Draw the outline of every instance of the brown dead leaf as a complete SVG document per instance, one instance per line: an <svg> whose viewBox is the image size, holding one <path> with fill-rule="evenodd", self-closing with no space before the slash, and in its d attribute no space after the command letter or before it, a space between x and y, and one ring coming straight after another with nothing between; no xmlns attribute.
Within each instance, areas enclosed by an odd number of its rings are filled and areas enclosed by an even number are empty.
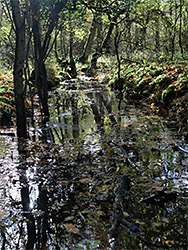
<svg viewBox="0 0 188 250"><path fill-rule="evenodd" d="M67 231L71 233L78 234L79 233L79 229L77 228L76 227L74 224L70 223L64 223L63 225L66 229Z"/></svg>

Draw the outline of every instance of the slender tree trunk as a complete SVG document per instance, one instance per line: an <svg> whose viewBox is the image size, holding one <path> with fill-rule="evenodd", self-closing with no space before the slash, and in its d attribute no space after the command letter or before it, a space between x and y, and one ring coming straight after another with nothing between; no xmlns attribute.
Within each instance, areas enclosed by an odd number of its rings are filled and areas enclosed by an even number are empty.
<svg viewBox="0 0 188 250"><path fill-rule="evenodd" d="M96 51L92 54L91 63L91 67L90 71L91 75L93 72L97 67L97 63L98 57L99 59L102 53L102 36L101 31L102 33L102 26L101 19L99 16L98 19L96 23L96 40L97 44Z"/></svg>
<svg viewBox="0 0 188 250"><path fill-rule="evenodd" d="M148 11L145 22L141 31L142 34L140 38L140 49L143 51L144 48L146 43L146 33L148 25L150 18L150 11Z"/></svg>
<svg viewBox="0 0 188 250"><path fill-rule="evenodd" d="M183 5L182 0L180 0L180 17L179 32L179 44L182 56L184 59L184 53L182 43L182 7Z"/></svg>
<svg viewBox="0 0 188 250"><path fill-rule="evenodd" d="M10 0L11 4L13 16L14 24L15 22L16 32L16 47L15 52L14 73L14 92L15 96L16 112L17 135L19 137L27 138L26 119L25 107L24 100L23 76L24 63L25 57L25 21L23 17L21 16L20 9L19 0Z"/></svg>
<svg viewBox="0 0 188 250"><path fill-rule="evenodd" d="M76 67L73 55L73 32L70 28L70 51L69 49L70 64L71 70L70 74L74 79L77 75Z"/></svg>
<svg viewBox="0 0 188 250"><path fill-rule="evenodd" d="M158 54L160 51L160 25L159 18L158 14L155 18L156 27L155 34L155 41L156 53ZM158 2L157 11L161 10L160 9L160 5Z"/></svg>
<svg viewBox="0 0 188 250"><path fill-rule="evenodd" d="M95 17L96 18L94 15L92 22L90 30L89 36L85 45L84 50L81 57L80 56L80 60L83 64L84 63L87 61L88 57L91 52L92 47L96 31L97 26L96 23Z"/></svg>
<svg viewBox="0 0 188 250"><path fill-rule="evenodd" d="M35 56L35 65L36 63L35 70L35 81L37 86L39 97L41 102L44 115L46 120L50 119L49 118L48 99L47 80L47 75L44 60L44 53L41 42L40 32L38 14L39 3L35 0L31 0L33 1L30 1L32 7L33 13L33 34L34 38Z"/></svg>
<svg viewBox="0 0 188 250"><path fill-rule="evenodd" d="M109 50L110 40L112 33L114 29L115 23L117 22L118 16L114 16L111 21L110 24L107 35L106 36L102 44L102 49L104 49L108 54Z"/></svg>

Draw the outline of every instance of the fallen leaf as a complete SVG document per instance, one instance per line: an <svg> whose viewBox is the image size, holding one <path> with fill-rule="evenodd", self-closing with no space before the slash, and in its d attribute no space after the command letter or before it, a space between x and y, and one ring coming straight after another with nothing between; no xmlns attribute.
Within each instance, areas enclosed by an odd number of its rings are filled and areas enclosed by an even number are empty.
<svg viewBox="0 0 188 250"><path fill-rule="evenodd" d="M169 219L165 217L163 217L161 218L162 222L167 223L169 223Z"/></svg>
<svg viewBox="0 0 188 250"><path fill-rule="evenodd" d="M66 217L64 221L66 222L70 221L74 219L74 216L68 216L67 219Z"/></svg>
<svg viewBox="0 0 188 250"><path fill-rule="evenodd" d="M126 217L129 217L129 214L125 211L123 211L123 215Z"/></svg>
<svg viewBox="0 0 188 250"><path fill-rule="evenodd" d="M93 183L93 180L89 178L85 177L87 178L83 178L79 180L81 183Z"/></svg>
<svg viewBox="0 0 188 250"><path fill-rule="evenodd" d="M79 229L77 228L76 227L74 224L70 223L65 223L67 224L63 224L63 225L66 229L68 232L78 234L79 233Z"/></svg>

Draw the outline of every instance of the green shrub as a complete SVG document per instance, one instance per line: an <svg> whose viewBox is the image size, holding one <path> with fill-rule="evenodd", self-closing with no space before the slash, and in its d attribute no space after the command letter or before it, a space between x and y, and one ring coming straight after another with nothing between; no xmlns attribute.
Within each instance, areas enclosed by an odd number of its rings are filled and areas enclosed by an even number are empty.
<svg viewBox="0 0 188 250"><path fill-rule="evenodd" d="M9 122L11 118L11 114L14 108L14 96L13 83L12 76L7 75L5 76L1 75L0 78L0 121L1 125L3 122Z"/></svg>

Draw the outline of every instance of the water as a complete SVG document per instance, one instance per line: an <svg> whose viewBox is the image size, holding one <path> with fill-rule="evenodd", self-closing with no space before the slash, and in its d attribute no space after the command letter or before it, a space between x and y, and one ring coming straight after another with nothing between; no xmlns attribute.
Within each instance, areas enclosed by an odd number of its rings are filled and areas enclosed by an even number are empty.
<svg viewBox="0 0 188 250"><path fill-rule="evenodd" d="M47 143L40 143L43 131L38 125L34 132L38 135L34 142L30 140L22 142L17 141L16 137L6 136L1 136L0 164L1 168L0 191L1 199L0 226L1 230L0 243L1 249L162 249L187 249L187 240L188 168L187 154L174 147L174 141L186 149L187 145L184 137L174 130L169 130L165 122L153 114L147 106L137 107L122 101L119 109L119 102L114 93L104 86L100 80L87 78L83 76L77 81L62 84L61 88L50 93L50 110L51 116L47 128ZM130 185L122 179L129 177ZM30 134L34 133L30 128ZM142 201L146 199L146 203Z"/></svg>

